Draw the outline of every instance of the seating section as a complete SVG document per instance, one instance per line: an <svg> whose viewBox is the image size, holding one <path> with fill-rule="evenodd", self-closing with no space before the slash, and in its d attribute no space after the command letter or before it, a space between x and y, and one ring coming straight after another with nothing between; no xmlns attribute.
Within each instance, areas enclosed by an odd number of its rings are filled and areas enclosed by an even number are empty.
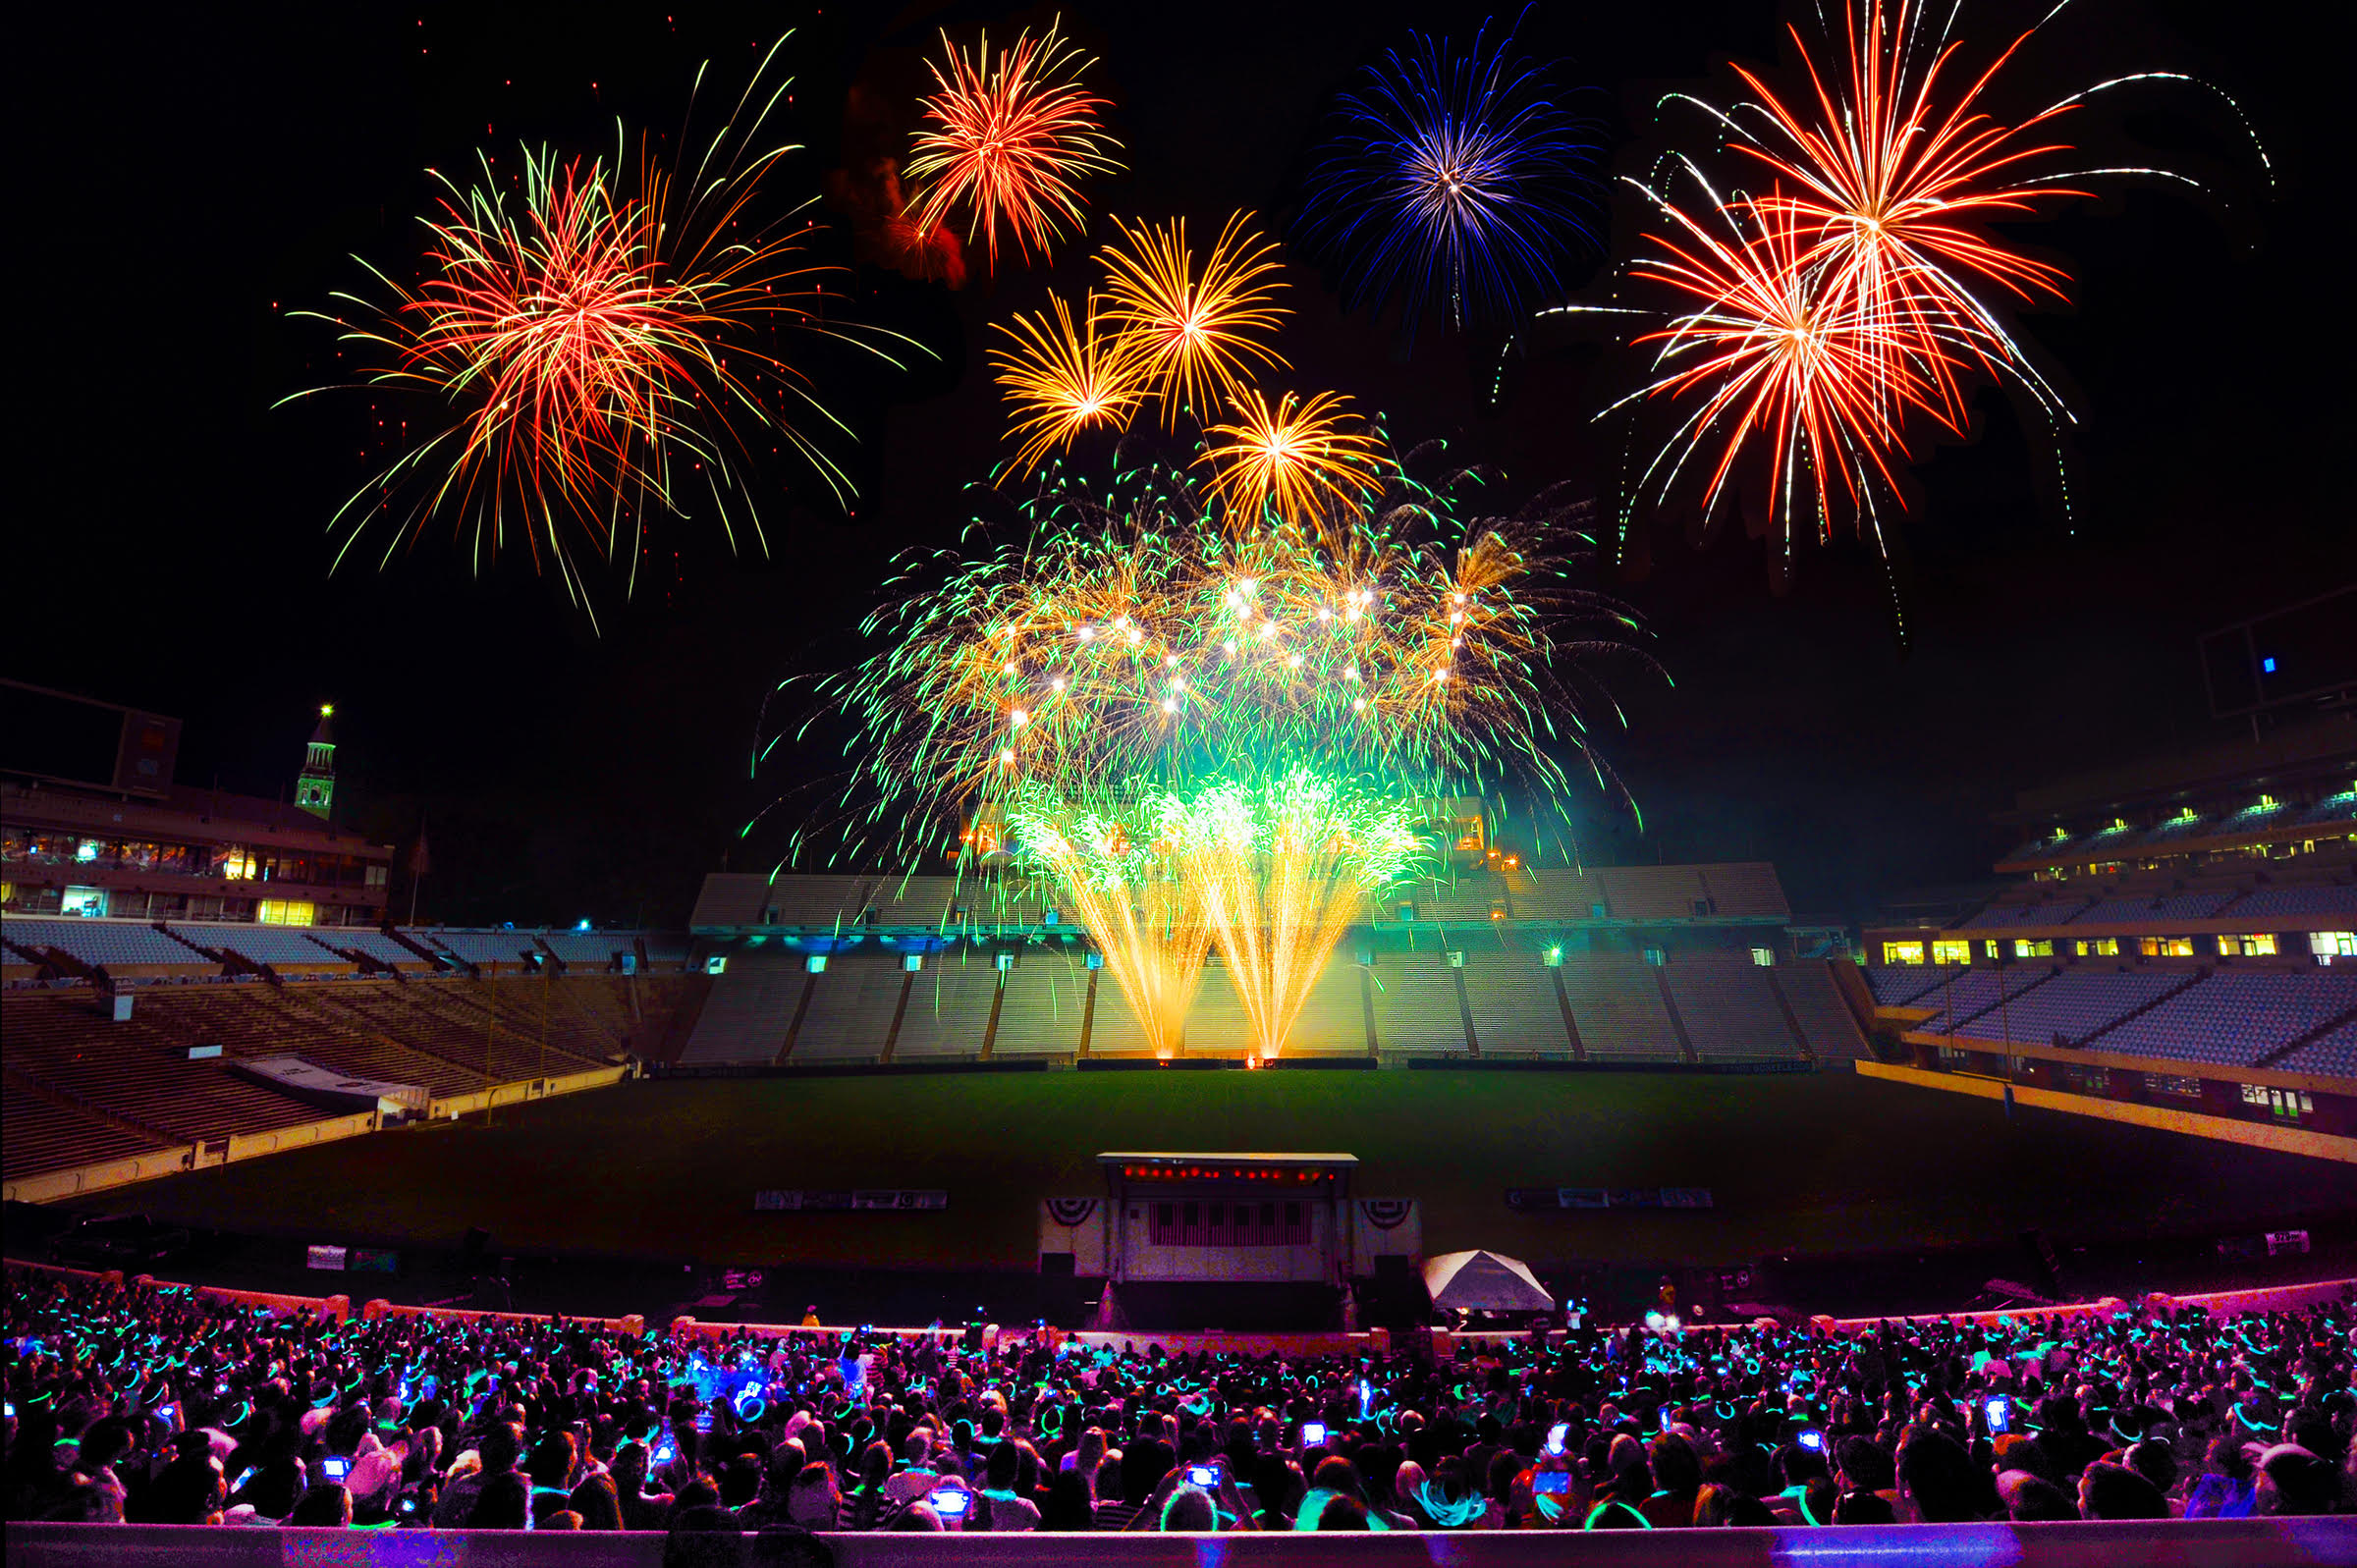
<svg viewBox="0 0 2357 1568"><path fill-rule="evenodd" d="M1216 952L1207 959L1194 1004L1188 1009L1183 1039L1187 1053L1235 1056L1258 1049L1254 1027L1225 962Z"/></svg>
<svg viewBox="0 0 2357 1568"><path fill-rule="evenodd" d="M993 1043L993 1058L1077 1054L1088 973L1077 958L1056 950L1029 949L1005 975L998 1032ZM1103 977L1099 985L1092 1051L1112 1049L1103 1043L1109 1016L1129 1017L1129 1009L1110 977ZM1143 1050L1140 1035L1125 1050Z"/></svg>
<svg viewBox="0 0 2357 1568"><path fill-rule="evenodd" d="M1367 1053L1365 1010L1362 1003L1361 971L1347 947L1332 956L1316 980L1290 1027L1284 1047L1288 1055L1332 1054L1363 1056Z"/></svg>
<svg viewBox="0 0 2357 1568"><path fill-rule="evenodd" d="M1554 982L1556 972L1520 953L1490 954L1467 954L1467 994L1483 1054L1526 1054L1568 1055L1572 1052Z"/></svg>
<svg viewBox="0 0 2357 1568"><path fill-rule="evenodd" d="M536 949L532 932L503 929L495 931L437 930L418 934L428 945L450 953L466 962L478 965L526 966Z"/></svg>
<svg viewBox="0 0 2357 1568"><path fill-rule="evenodd" d="M382 933L363 927L320 928L316 934L338 948L359 951L397 967L422 969L430 966L417 953ZM684 947L681 956L685 960Z"/></svg>
<svg viewBox="0 0 2357 1568"><path fill-rule="evenodd" d="M1883 1006L1922 1006L1924 996L1949 981L1964 969L1952 966L1891 965L1866 967L1864 974L1876 1001Z"/></svg>
<svg viewBox="0 0 2357 1568"><path fill-rule="evenodd" d="M1842 1060L1868 1055L1865 1039L1848 1002L1842 998L1827 963L1806 961L1777 966L1775 975L1819 1060Z"/></svg>
<svg viewBox="0 0 2357 1568"><path fill-rule="evenodd" d="M978 1057L984 1043L998 973L987 955L968 949L927 955L924 967L915 977L894 1049L895 1061Z"/></svg>
<svg viewBox="0 0 2357 1568"><path fill-rule="evenodd" d="M2357 1079L2357 1021L2338 1027L2275 1064L2280 1070Z"/></svg>
<svg viewBox="0 0 2357 1568"><path fill-rule="evenodd" d="M2054 975L2053 966L2024 964L1998 969L1948 969L1954 979L1921 996L1909 1005L1934 1009L1935 1015L1917 1027L1934 1032L1946 1032L1972 1019L1985 1010L2001 1005L2009 1007L2013 1000Z"/></svg>
<svg viewBox="0 0 2357 1568"><path fill-rule="evenodd" d="M55 947L87 964L109 966L204 964L203 957L143 921L44 918L12 916L0 917L0 933L10 942L28 948Z"/></svg>
<svg viewBox="0 0 2357 1568"><path fill-rule="evenodd" d="M1751 1059L1799 1059L1802 1055L1768 981L1769 970L1747 961L1699 957L1673 962L1663 969L1674 1006L1700 1058Z"/></svg>
<svg viewBox="0 0 2357 1568"><path fill-rule="evenodd" d="M307 937L307 928L239 923L208 924L170 922L172 930L190 942L208 949L232 948L249 959L275 966L324 967L347 962Z"/></svg>
<svg viewBox="0 0 2357 1568"><path fill-rule="evenodd" d="M749 949L730 956L725 972L716 978L679 1060L684 1063L772 1060L778 1053L807 981L803 954L773 947Z"/></svg>
<svg viewBox="0 0 2357 1568"><path fill-rule="evenodd" d="M2266 888L2254 892L2233 906L2233 916L2275 917L2302 917L2347 915L2357 919L2357 886L2318 886L2301 888Z"/></svg>
<svg viewBox="0 0 2357 1568"><path fill-rule="evenodd" d="M138 1154L163 1146L159 1139L132 1132L42 1097L12 1074L0 1082L0 1122L4 1122L8 1133L0 1143L0 1175L13 1179Z"/></svg>
<svg viewBox="0 0 2357 1568"><path fill-rule="evenodd" d="M1590 1057L1668 1060L1680 1060L1675 1032L1660 994L1654 968L1636 959L1565 955L1561 971L1583 1048Z"/></svg>
<svg viewBox="0 0 2357 1568"><path fill-rule="evenodd" d="M1374 998L1378 1043L1381 1052L1462 1053L1468 1050L1453 973L1444 951L1430 949L1379 955L1374 967L1377 987Z"/></svg>
<svg viewBox="0 0 2357 1568"><path fill-rule="evenodd" d="M2208 919L2234 898L2231 892L2212 892L2167 894L2156 897L2114 897L2098 901L2070 922L2079 927L2149 925L2153 922Z"/></svg>
<svg viewBox="0 0 2357 1568"><path fill-rule="evenodd" d="M2217 973L2104 1036L2096 1049L2119 1054L2165 1057L2237 1066L2251 1065L2340 1013L2357 1007L2357 975L2295 971L2272 973Z"/></svg>
<svg viewBox="0 0 2357 1568"><path fill-rule="evenodd" d="M2087 906L2089 900L2067 896L2044 901L2026 902L2015 899L2002 899L1981 910L1964 923L1963 929L1992 929L2046 928L2073 922Z"/></svg>
<svg viewBox="0 0 2357 1568"><path fill-rule="evenodd" d="M2153 1002L2189 979L2183 972L2110 972L2067 970L2047 983L2031 989L2003 1007L1990 1011L1955 1032L1972 1038L2015 1043L2074 1047L2138 1007Z"/></svg>
<svg viewBox="0 0 2357 1568"><path fill-rule="evenodd" d="M904 976L898 961L881 955L835 954L819 977L792 1050L792 1061L806 1062L875 1058L881 1054Z"/></svg>
<svg viewBox="0 0 2357 1568"><path fill-rule="evenodd" d="M0 1055L13 1085L6 1139L11 1173L69 1167L129 1152L117 1120L141 1130L132 1145L149 1149L301 1125L329 1112L238 1075L234 1061L291 1054L339 1073L423 1087L436 1097L471 1094L485 1086L583 1071L617 1061L635 1036L657 1038L686 995L684 976L635 981L641 1015L631 1014L631 982L604 977L557 980L520 977L512 980L382 979L284 988L253 982L149 987L132 993L133 1014L121 1022L89 988L15 990L0 996ZM222 1056L191 1061L189 1050L218 1045ZM58 1108L60 1100L87 1108L79 1120ZM110 1135L82 1139L91 1118Z"/></svg>

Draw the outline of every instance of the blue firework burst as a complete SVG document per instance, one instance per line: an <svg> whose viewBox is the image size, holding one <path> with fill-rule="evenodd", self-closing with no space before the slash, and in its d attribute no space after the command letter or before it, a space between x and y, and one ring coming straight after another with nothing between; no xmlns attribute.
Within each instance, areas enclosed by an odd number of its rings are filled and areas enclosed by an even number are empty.
<svg viewBox="0 0 2357 1568"><path fill-rule="evenodd" d="M1564 271L1601 250L1600 126L1569 106L1576 94L1558 62L1535 63L1516 52L1511 28L1492 45L1486 23L1468 51L1424 33L1366 69L1338 100L1331 131L1312 162L1296 235L1317 258L1340 273L1348 307L1399 305L1401 335L1411 343L1420 319L1438 307L1453 325L1515 322L1559 288Z"/></svg>

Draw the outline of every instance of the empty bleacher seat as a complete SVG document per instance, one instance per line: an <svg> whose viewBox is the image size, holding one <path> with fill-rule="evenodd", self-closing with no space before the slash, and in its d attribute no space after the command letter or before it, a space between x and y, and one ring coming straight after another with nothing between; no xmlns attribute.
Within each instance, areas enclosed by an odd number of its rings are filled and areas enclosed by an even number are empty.
<svg viewBox="0 0 2357 1568"><path fill-rule="evenodd" d="M1775 974L1814 1053L1821 1060L1853 1058L1867 1054L1864 1038L1848 1002L1843 1000L1827 962L1805 961L1778 965Z"/></svg>
<svg viewBox="0 0 2357 1568"><path fill-rule="evenodd" d="M1668 965L1662 972L1689 1038L1699 1057L1791 1059L1801 1054L1768 982L1769 970L1748 961L1699 955Z"/></svg>
<svg viewBox="0 0 2357 1568"><path fill-rule="evenodd" d="M994 1058L1076 1054L1088 973L1076 959L1059 950L1030 949L1005 975L998 1032L993 1043ZM1109 1015L1124 1015L1129 1011L1118 986L1106 975L1099 985L1095 1022L1097 1037L1091 1051L1107 1049L1102 1043ZM1124 1049L1143 1049L1134 1043Z"/></svg>
<svg viewBox="0 0 2357 1568"><path fill-rule="evenodd" d="M204 956L142 922L125 920L47 918L10 915L0 918L0 932L12 943L30 948L55 947L87 964L113 967L139 965L205 965Z"/></svg>
<svg viewBox="0 0 2357 1568"><path fill-rule="evenodd" d="M923 969L916 974L895 1046L895 1061L978 1055L983 1046L998 975L987 954L963 947L926 956Z"/></svg>
<svg viewBox="0 0 2357 1568"><path fill-rule="evenodd" d="M1571 1049L1555 984L1555 972L1526 952L1476 952L1467 954L1466 986L1478 1040L1485 1054L1567 1054Z"/></svg>
<svg viewBox="0 0 2357 1568"><path fill-rule="evenodd" d="M808 979L803 954L774 947L731 954L723 973L715 978L680 1060L684 1063L773 1060L782 1045Z"/></svg>
<svg viewBox="0 0 2357 1568"><path fill-rule="evenodd" d="M1958 1032L1973 1038L2025 1044L2073 1046L2187 981L2183 972L2117 972L2070 970L1961 1027Z"/></svg>
<svg viewBox="0 0 2357 1568"><path fill-rule="evenodd" d="M1383 1052L1462 1053L1468 1048L1453 971L1444 952L1429 950L1380 954L1374 967L1376 989L1374 1000L1378 1045Z"/></svg>
<svg viewBox="0 0 2357 1568"><path fill-rule="evenodd" d="M2264 919L2270 917L2357 916L2357 887L2318 886L2299 888L2266 888L2255 891L2234 905L2230 912L2236 918L2248 915Z"/></svg>
<svg viewBox="0 0 2357 1568"><path fill-rule="evenodd" d="M1655 967L1637 959L1587 955L1566 955L1560 970L1583 1046L1590 1056L1675 1060L1680 1055L1673 1027L1660 994Z"/></svg>
<svg viewBox="0 0 2357 1568"><path fill-rule="evenodd" d="M2220 972L2103 1036L2097 1049L2113 1054L2185 1059L2223 1065L2248 1066L2357 1003L2357 976L2319 972L2243 973Z"/></svg>

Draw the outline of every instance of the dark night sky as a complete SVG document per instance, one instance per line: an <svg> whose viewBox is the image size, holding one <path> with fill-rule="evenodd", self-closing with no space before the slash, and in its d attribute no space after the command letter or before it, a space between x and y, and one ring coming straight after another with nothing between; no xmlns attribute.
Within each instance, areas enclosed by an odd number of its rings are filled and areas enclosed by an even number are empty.
<svg viewBox="0 0 2357 1568"><path fill-rule="evenodd" d="M615 121L676 127L698 60L731 94L769 38L795 25L795 138L809 144L781 186L813 192L841 154L849 87L903 94L937 27L1014 28L1051 14L982 5L714 9L559 4L523 7L254 6L225 21L189 8L42 7L12 57L20 167L11 640L0 673L185 717L181 780L274 793L290 782L315 702L338 702L346 799L373 836L407 839L422 808L434 825L429 918L676 920L743 819L796 770L751 784L743 766L761 694L783 673L838 665L892 551L952 538L970 508L960 492L1002 451L996 396L979 364L985 325L1086 276L1082 249L949 293L863 271L850 311L921 337L943 360L905 381L850 376L842 394L862 433L858 514L773 502L770 558L729 560L697 524L672 524L632 602L596 638L519 556L476 581L438 532L387 568L328 573L327 514L367 474L372 416L359 395L273 413L272 401L334 376L327 333L284 316L361 282L355 251L398 273L414 262L426 166L461 168L483 143L511 161L521 139L604 151ZM1675 690L1630 686L1632 729L1607 745L1647 811L1647 836L1595 800L1575 804L1590 849L1608 859L1773 857L1801 912L1855 916L1899 888L1985 873L1992 812L2019 785L2208 732L2194 634L2348 579L2357 564L2346 496L2349 235L2338 70L2294 10L2165 0L2078 0L2079 13L2026 53L2020 82L2041 103L2103 77L2164 65L2212 77L2247 104L2278 166L2273 195L2199 99L2144 97L2103 119L2126 145L2220 179L2222 205L2140 186L2016 235L2077 275L2072 307L2024 318L2076 390L2075 533L2034 499L2041 451L1991 394L1976 443L1927 452L1899 567L1914 647L1900 657L1875 563L1851 541L1802 549L1790 591L1772 593L1765 545L1730 527L1699 543L1669 517L1617 589L1648 617ZM1355 66L1416 27L1467 26L1463 8L1390 4L1075 4L1067 27L1097 56L1130 172L1087 187L1094 210L1215 225L1233 207L1287 214L1327 101ZM1586 424L1626 369L1596 351L1554 346L1518 367L1503 412L1480 409L1492 341L1429 332L1402 363L1385 327L1343 315L1312 267L1289 266L1291 385L1345 390L1406 439L1446 436L1457 457L1502 467L1511 491L1607 481L1617 451ZM1628 170L1656 140L1650 105L1667 84L1728 96L1726 59L1788 66L1774 0L1587 6L1537 5L1522 36L1599 86ZM2002 0L1967 0L1967 41L1984 50L2021 18ZM1634 243L1625 206L1610 237L1616 259Z"/></svg>

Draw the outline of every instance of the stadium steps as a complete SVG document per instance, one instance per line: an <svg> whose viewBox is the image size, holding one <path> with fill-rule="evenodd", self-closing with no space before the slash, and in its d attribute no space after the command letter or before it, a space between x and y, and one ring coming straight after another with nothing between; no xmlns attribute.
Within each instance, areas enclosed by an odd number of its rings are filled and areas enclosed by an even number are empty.
<svg viewBox="0 0 2357 1568"><path fill-rule="evenodd" d="M2129 1009L2088 1034L2071 1043L2072 1049L2101 1050L2100 1040L2139 1017L2185 994L2213 974L2213 968L2205 965L2181 984L2172 987L2143 1003Z"/></svg>
<svg viewBox="0 0 2357 1568"><path fill-rule="evenodd" d="M2343 1010L2279 1047L2265 1053L2251 1064L2256 1067L2272 1067L2298 1052L2330 1036L2336 1031L2357 1022L2357 1005Z"/></svg>
<svg viewBox="0 0 2357 1568"><path fill-rule="evenodd" d="M1812 1066L1819 1065L1819 1059L1782 982L1776 968L1770 967L1764 971L1770 991L1793 1042L1802 1055Z"/></svg>
<svg viewBox="0 0 2357 1568"><path fill-rule="evenodd" d="M1681 1056L1687 1062L1699 1062L1699 1055L1671 990L1666 965L1654 965L1653 975Z"/></svg>
<svg viewBox="0 0 2357 1568"><path fill-rule="evenodd" d="M408 977L401 974L394 965L362 949L339 947L327 942L313 930L306 929L302 934L311 942L336 958L353 963L362 974L387 977L398 983L406 982Z"/></svg>
<svg viewBox="0 0 2357 1568"><path fill-rule="evenodd" d="M907 1013L909 1000L917 976L916 972L904 970L899 994L892 1018L878 1056L879 1065L890 1065L894 1062L900 1036Z"/></svg>

